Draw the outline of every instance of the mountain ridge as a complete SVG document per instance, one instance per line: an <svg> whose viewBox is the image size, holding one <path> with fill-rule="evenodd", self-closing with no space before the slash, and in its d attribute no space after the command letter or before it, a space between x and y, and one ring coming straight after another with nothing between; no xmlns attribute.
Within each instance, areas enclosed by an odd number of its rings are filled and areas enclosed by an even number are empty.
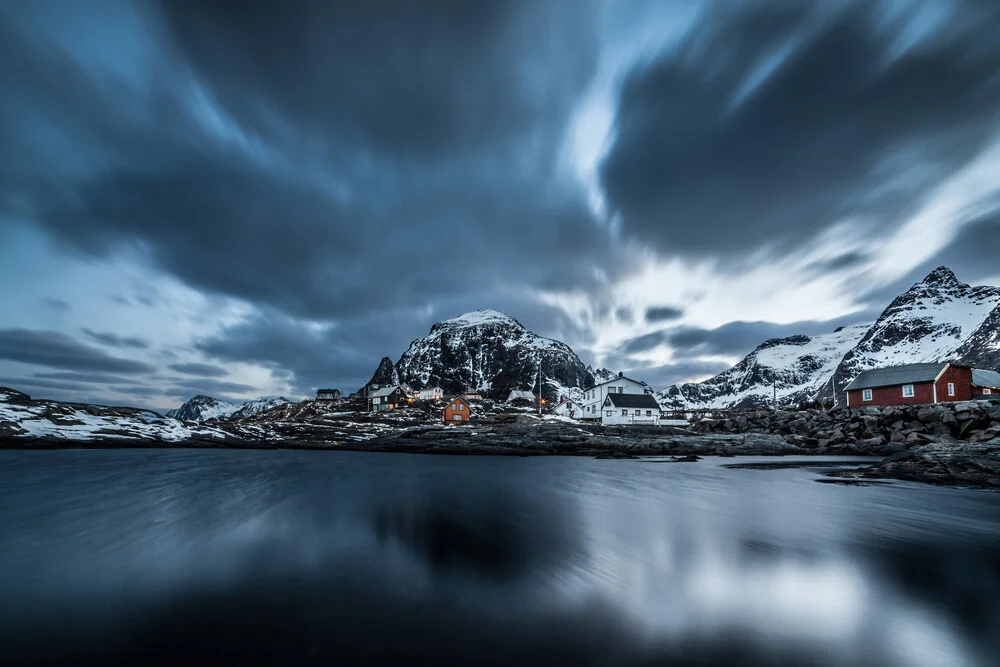
<svg viewBox="0 0 1000 667"><path fill-rule="evenodd" d="M772 404L776 394L779 405L791 405L812 401L842 401L842 390L860 371L903 363L949 361L989 368L1000 366L1000 288L963 284L948 267L940 266L891 302L874 322L842 327L831 333L812 336L802 335L766 340L733 367L703 382L672 385L657 393L657 398L666 408L723 408L752 407Z"/></svg>

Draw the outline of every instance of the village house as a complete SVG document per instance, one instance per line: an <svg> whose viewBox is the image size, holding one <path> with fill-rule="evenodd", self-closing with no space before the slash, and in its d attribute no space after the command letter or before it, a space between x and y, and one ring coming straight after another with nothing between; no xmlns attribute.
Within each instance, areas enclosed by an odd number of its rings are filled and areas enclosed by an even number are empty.
<svg viewBox="0 0 1000 667"><path fill-rule="evenodd" d="M578 419L582 417L583 413L583 408L581 404L568 397L560 397L559 401L547 412L550 414L567 417L574 419Z"/></svg>
<svg viewBox="0 0 1000 667"><path fill-rule="evenodd" d="M369 399L371 411L376 412L386 411L398 408L406 404L410 398L399 386L393 386L380 389L370 394Z"/></svg>
<svg viewBox="0 0 1000 667"><path fill-rule="evenodd" d="M418 398L418 392L413 389L408 383L401 383L399 386L402 391L409 397L414 398Z"/></svg>
<svg viewBox="0 0 1000 667"><path fill-rule="evenodd" d="M508 403L525 402L536 403L536 396L531 391L523 390L511 390L507 397L506 402Z"/></svg>
<svg viewBox="0 0 1000 667"><path fill-rule="evenodd" d="M602 406L601 422L605 425L640 424L648 424L655 425L659 424L661 409L655 398L650 394L608 393Z"/></svg>
<svg viewBox="0 0 1000 667"><path fill-rule="evenodd" d="M443 389L440 387L429 387L421 390L417 393L417 398L422 401L433 400L440 400L443 396Z"/></svg>
<svg viewBox="0 0 1000 667"><path fill-rule="evenodd" d="M342 396L340 389L317 389L316 400L340 400Z"/></svg>
<svg viewBox="0 0 1000 667"><path fill-rule="evenodd" d="M457 397L452 399L447 403L442 411L442 422L445 424L456 424L468 422L471 418L472 411L471 406L467 400L461 397Z"/></svg>
<svg viewBox="0 0 1000 667"><path fill-rule="evenodd" d="M909 405L971 400L976 395L981 395L988 389L992 392L991 382L996 382L998 374L991 371L980 371L964 365L941 362L937 363L916 363L865 371L859 374L845 389L848 407ZM976 377L982 384L976 385Z"/></svg>
<svg viewBox="0 0 1000 667"><path fill-rule="evenodd" d="M484 396L478 392L467 392L462 394L462 398L466 399L468 401L474 401L483 400Z"/></svg>
<svg viewBox="0 0 1000 667"><path fill-rule="evenodd" d="M992 396L996 396L1000 397L1000 372L988 370L973 369L972 374L972 397Z"/></svg>
<svg viewBox="0 0 1000 667"><path fill-rule="evenodd" d="M582 402L582 418L587 420L604 421L603 407L607 396L612 394L633 395L646 395L648 391L647 387L641 382L624 376L620 371L617 377L594 386L585 392Z"/></svg>

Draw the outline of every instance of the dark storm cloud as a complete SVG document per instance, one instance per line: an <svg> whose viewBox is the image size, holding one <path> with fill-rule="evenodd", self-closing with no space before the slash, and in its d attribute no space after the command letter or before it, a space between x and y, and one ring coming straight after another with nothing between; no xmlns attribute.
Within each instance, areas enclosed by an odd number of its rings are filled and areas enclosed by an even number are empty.
<svg viewBox="0 0 1000 667"><path fill-rule="evenodd" d="M274 312L268 312L236 325L227 328L218 334L198 341L195 346L207 356L225 362L249 361L270 368L276 376L290 381L297 394L310 394L319 386L335 386L351 392L367 382L382 356L391 356L394 362L401 350L388 344L389 340L397 341L401 334L415 338L425 333L422 327L418 330L404 312L393 319L398 330L388 330L382 322L359 322L345 328L334 329L328 328L317 329L305 323Z"/></svg>
<svg viewBox="0 0 1000 667"><path fill-rule="evenodd" d="M99 349L82 344L63 333L22 329L2 329L0 333L0 358L24 363L71 370L108 372L113 373L136 374L150 373L154 371L152 367L142 362L114 357Z"/></svg>
<svg viewBox="0 0 1000 667"><path fill-rule="evenodd" d="M83 333L93 340L103 345L111 347L139 349L145 349L149 347L148 341L138 337L120 336L110 332L98 332L88 328L82 328Z"/></svg>
<svg viewBox="0 0 1000 667"><path fill-rule="evenodd" d="M211 379L206 378L177 383L166 387L159 393L184 401L196 395L202 394L224 399L228 399L235 395L246 394L252 394L259 392L258 388L251 385Z"/></svg>
<svg viewBox="0 0 1000 667"><path fill-rule="evenodd" d="M613 144L600 170L610 208L621 215L623 232L656 244L667 253L731 254L766 243L779 247L806 239L845 216L870 214L873 226L889 224L916 204L926 187L972 158L996 130L1000 91L996 76L1000 68L1000 7L994 3L958 3L954 17L909 51L898 48L905 36L902 24L889 21L888 3L718 3L679 47L632 71L620 91ZM906 170L918 163L926 168L923 177L910 177ZM886 183L899 176L904 178L887 188Z"/></svg>
<svg viewBox="0 0 1000 667"><path fill-rule="evenodd" d="M578 187L557 176L559 150L571 110L591 76L597 54L595 16L588 3L453 3L260 3L228 9L213 3L161 3L166 39L157 74L145 92L111 84L28 31L6 25L12 94L0 98L0 113L59 128L61 141L102 163L99 170L80 169L59 180L48 175L58 159L37 147L48 137L19 136L5 185L18 205L7 212L39 221L59 242L101 257L122 248L142 247L156 264L197 288L234 296L299 316L329 318L433 300L496 284L549 288L593 282L592 261L612 255ZM187 71L193 71L205 94L196 98ZM31 169L16 169L17 160L30 161Z"/></svg>
<svg viewBox="0 0 1000 667"><path fill-rule="evenodd" d="M60 312L67 312L71 309L71 305L64 300L53 298L46 298L42 300L45 305L54 310Z"/></svg>
<svg viewBox="0 0 1000 667"><path fill-rule="evenodd" d="M728 369L729 365L724 362L691 359L635 371L640 377L644 381L655 389L661 389L677 383L699 380L705 377L713 376Z"/></svg>
<svg viewBox="0 0 1000 667"><path fill-rule="evenodd" d="M621 352L625 354L632 354L649 350L665 343L668 339L668 334L667 330L661 330L631 339L621 346Z"/></svg>
<svg viewBox="0 0 1000 667"><path fill-rule="evenodd" d="M683 314L683 310L679 308L667 306L648 307L645 313L645 319L649 322L658 322L679 319Z"/></svg>
<svg viewBox="0 0 1000 667"><path fill-rule="evenodd" d="M204 377L223 377L229 374L227 370L216 365L193 362L188 363L177 363L171 364L167 367L177 372L189 375Z"/></svg>
<svg viewBox="0 0 1000 667"><path fill-rule="evenodd" d="M106 385L135 383L134 379L102 373L75 372L69 371L49 371L35 373L34 377L38 378L69 381L89 384Z"/></svg>
<svg viewBox="0 0 1000 667"><path fill-rule="evenodd" d="M858 313L835 321L803 321L786 324L778 324L770 322L757 322L735 321L713 329L706 329L690 327L678 327L664 332L666 343L683 355L693 354L706 355L741 356L746 354L768 339L781 338L797 335L816 335L834 332L837 327L856 323L864 320L865 314Z"/></svg>

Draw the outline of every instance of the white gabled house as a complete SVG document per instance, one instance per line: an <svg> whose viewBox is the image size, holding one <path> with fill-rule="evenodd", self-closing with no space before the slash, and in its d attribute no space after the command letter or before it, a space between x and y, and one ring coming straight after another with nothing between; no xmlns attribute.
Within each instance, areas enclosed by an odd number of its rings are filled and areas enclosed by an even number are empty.
<svg viewBox="0 0 1000 667"><path fill-rule="evenodd" d="M582 403L582 418L590 420L603 420L604 415L602 408L608 395L614 394L631 395L645 395L649 392L644 384L631 378L626 377L620 372L617 377L597 385L585 391Z"/></svg>
<svg viewBox="0 0 1000 667"><path fill-rule="evenodd" d="M580 419L583 414L583 409L581 404L570 398L562 397L560 401L549 411L549 414L557 415L567 417L574 419Z"/></svg>
<svg viewBox="0 0 1000 667"><path fill-rule="evenodd" d="M601 408L601 423L607 425L638 424L648 424L655 425L659 424L661 409L655 398L650 394L608 393Z"/></svg>
<svg viewBox="0 0 1000 667"><path fill-rule="evenodd" d="M417 395L418 400L440 400L443 396L443 389L440 387L428 387L428 388L421 389Z"/></svg>

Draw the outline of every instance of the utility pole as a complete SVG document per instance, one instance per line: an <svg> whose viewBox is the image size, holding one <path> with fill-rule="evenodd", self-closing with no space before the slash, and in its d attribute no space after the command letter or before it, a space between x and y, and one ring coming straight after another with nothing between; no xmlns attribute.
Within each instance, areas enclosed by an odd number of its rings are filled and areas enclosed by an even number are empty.
<svg viewBox="0 0 1000 667"><path fill-rule="evenodd" d="M538 369L538 396L537 400L538 414L540 417L542 410L541 411L542 400L542 373L541 356L539 356Z"/></svg>
<svg viewBox="0 0 1000 667"><path fill-rule="evenodd" d="M778 408L777 400L776 385L776 378L772 380L773 392L773 407L776 412Z"/></svg>

